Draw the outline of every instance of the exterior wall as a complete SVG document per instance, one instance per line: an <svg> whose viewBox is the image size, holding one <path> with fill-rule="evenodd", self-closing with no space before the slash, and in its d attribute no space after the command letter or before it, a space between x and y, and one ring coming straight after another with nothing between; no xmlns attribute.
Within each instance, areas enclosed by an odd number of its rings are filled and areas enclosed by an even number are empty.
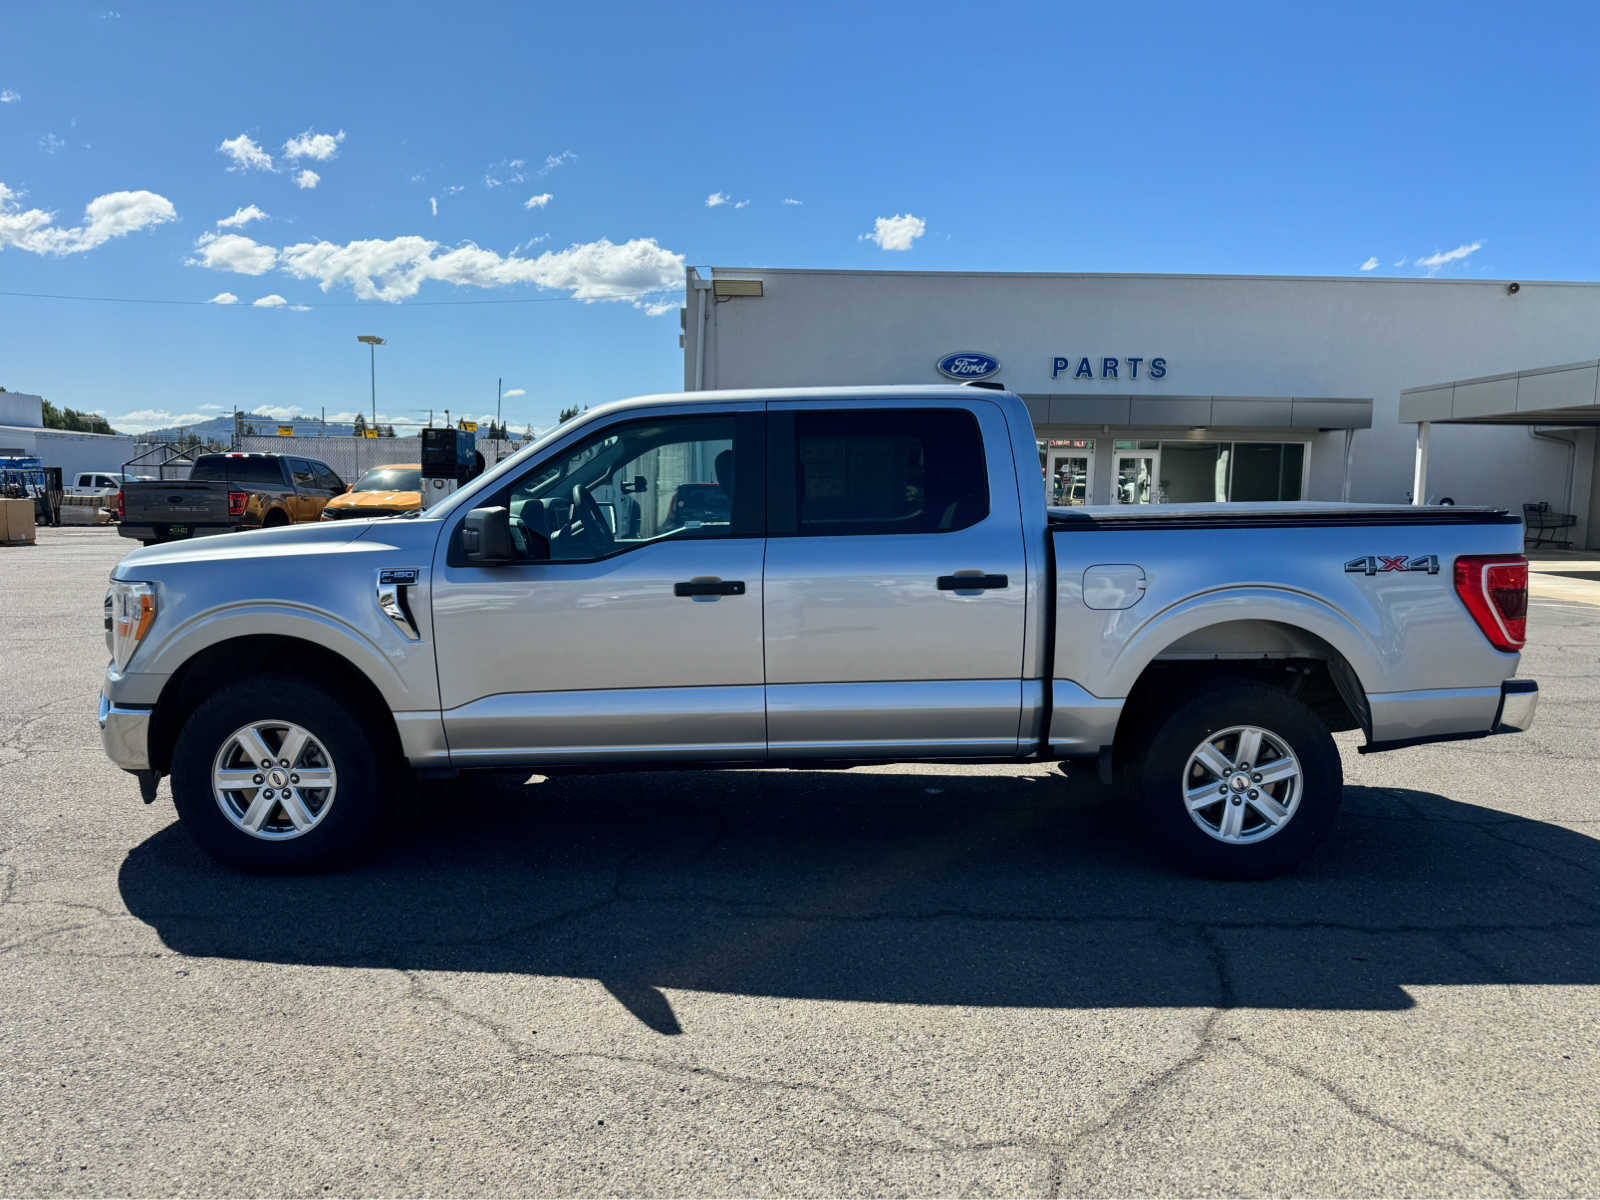
<svg viewBox="0 0 1600 1200"><path fill-rule="evenodd" d="M1600 321L1600 284L1525 283L1511 296L1503 282L1280 277L1023 275L902 272L842 272L715 268L713 278L761 279L765 295L707 303L704 384L707 388L934 382L936 360L957 350L989 353L1002 362L997 378L1032 401L1055 397L1049 431L1098 428L1108 412L1128 412L1127 400L1193 397L1371 397L1373 427L1355 433L1351 499L1399 502L1410 493L1414 429L1398 424L1399 392L1438 379L1484 375L1593 358ZM1562 507L1567 451L1531 438L1521 429L1437 426L1432 431L1429 496L1511 507L1542 498ZM1313 434L1307 499L1340 498L1344 434ZM1051 378L1055 356L1145 360L1139 380ZM694 387L698 295L691 285L685 316L685 387ZM1181 404L1146 407L1175 414L1168 430L1186 436ZM1158 355L1167 361L1163 379L1149 379L1149 362ZM1081 422L1057 425L1061 412L1081 414Z"/></svg>
<svg viewBox="0 0 1600 1200"><path fill-rule="evenodd" d="M42 427L42 397L33 394L10 392L0 392L0 425L8 425L31 428Z"/></svg>
<svg viewBox="0 0 1600 1200"><path fill-rule="evenodd" d="M108 435L0 425L0 447L19 449L25 454L37 456L45 466L61 467L64 481L69 484L78 472L96 470L119 470L134 454L133 437L126 435Z"/></svg>

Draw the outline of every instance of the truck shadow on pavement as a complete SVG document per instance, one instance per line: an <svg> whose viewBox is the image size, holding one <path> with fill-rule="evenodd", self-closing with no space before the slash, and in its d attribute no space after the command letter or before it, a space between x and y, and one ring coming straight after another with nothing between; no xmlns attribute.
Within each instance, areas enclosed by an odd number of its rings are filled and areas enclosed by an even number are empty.
<svg viewBox="0 0 1600 1200"><path fill-rule="evenodd" d="M1412 1005L1407 986L1600 984L1600 842L1572 830L1411 790L1348 788L1340 830L1297 874L1265 883L1231 884L1175 876L1121 829L1093 786L1005 774L738 771L550 778L513 791L490 784L426 788L411 800L366 864L339 874L284 878L245 877L212 864L174 823L128 853L118 880L127 908L179 954L280 963L595 978L648 1027L666 1035L682 1031L662 989L832 1000L978 1006L1401 1009Z"/></svg>

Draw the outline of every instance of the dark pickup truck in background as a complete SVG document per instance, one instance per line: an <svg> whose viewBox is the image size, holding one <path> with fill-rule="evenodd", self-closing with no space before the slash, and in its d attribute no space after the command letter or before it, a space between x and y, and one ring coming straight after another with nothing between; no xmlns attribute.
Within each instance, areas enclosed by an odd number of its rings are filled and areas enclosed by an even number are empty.
<svg viewBox="0 0 1600 1200"><path fill-rule="evenodd" d="M324 463L310 458L275 454L221 453L199 456L187 480L155 480L126 483L119 499L120 534L148 545L211 534L318 521L327 502L347 489L343 480Z"/></svg>

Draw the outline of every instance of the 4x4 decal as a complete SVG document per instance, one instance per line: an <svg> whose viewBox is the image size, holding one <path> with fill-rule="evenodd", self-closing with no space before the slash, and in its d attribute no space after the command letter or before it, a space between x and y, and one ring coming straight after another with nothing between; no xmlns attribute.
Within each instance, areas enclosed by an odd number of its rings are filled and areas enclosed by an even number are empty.
<svg viewBox="0 0 1600 1200"><path fill-rule="evenodd" d="M1370 576L1391 572L1424 572L1433 576L1439 573L1439 562L1436 555L1404 556L1371 555L1354 558L1344 564L1345 573L1358 573Z"/></svg>

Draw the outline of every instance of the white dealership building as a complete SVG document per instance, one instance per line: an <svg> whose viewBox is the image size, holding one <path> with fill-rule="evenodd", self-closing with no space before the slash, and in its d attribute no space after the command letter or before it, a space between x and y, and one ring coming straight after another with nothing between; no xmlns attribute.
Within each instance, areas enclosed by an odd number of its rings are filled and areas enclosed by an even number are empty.
<svg viewBox="0 0 1600 1200"><path fill-rule="evenodd" d="M927 383L974 377L1002 383L1025 398L1034 418L1046 488L1056 503L1090 503L1308 498L1403 502L1410 498L1420 419L1429 445L1425 497L1510 507L1543 501L1578 518L1574 545L1600 542L1600 484L1595 425L1600 423L1600 284L1412 279L1162 275L1092 275L717 268L689 271L683 338L686 389ZM1521 425L1446 424L1464 413ZM1560 407L1518 401L1519 392L1562 398ZM1539 425L1516 414L1539 411Z"/></svg>

